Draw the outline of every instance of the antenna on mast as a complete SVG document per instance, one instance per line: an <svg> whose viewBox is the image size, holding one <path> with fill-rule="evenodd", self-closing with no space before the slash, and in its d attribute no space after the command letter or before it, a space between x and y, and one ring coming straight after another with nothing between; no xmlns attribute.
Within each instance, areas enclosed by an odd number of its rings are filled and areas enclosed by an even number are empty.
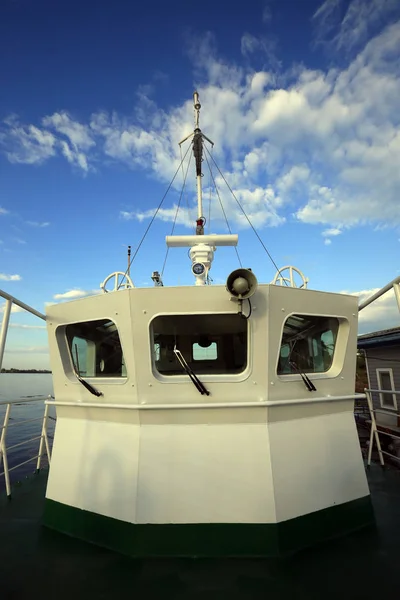
<svg viewBox="0 0 400 600"><path fill-rule="evenodd" d="M132 246L128 245L127 258L127 276L130 277L130 269L131 263L130 259L131 255L131 247Z"/></svg>
<svg viewBox="0 0 400 600"><path fill-rule="evenodd" d="M193 154L195 159L197 190L197 208L196 231L196 235L203 235L205 219L203 215L202 190L202 185L201 181L202 175L203 149L204 140L208 141L213 147L214 144L208 137L204 135L199 126L199 122L201 105L199 99L199 95L196 90L193 95L194 109L194 119L195 127L194 132L189 135L179 143L180 147L186 140L193 138L192 144L193 146Z"/></svg>
<svg viewBox="0 0 400 600"><path fill-rule="evenodd" d="M199 126L199 122L201 105L199 99L199 95L196 90L193 95L194 107L194 131L179 142L180 147L187 140L192 139L193 153L195 160L197 187L197 206L196 235L167 236L166 241L168 248L173 247L190 247L189 254L192 264L192 272L196 280L194 285L203 286L209 283L208 274L212 264L215 252L218 246L237 246L238 235L204 235L204 225L206 220L203 215L202 194L202 187L201 183L202 173L203 149L204 139L213 146L215 145L208 137L204 135Z"/></svg>

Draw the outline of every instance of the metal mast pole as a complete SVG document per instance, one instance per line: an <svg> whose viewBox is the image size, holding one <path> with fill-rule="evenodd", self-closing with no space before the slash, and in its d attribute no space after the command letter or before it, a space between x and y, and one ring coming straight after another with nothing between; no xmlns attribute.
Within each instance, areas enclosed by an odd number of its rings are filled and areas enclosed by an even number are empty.
<svg viewBox="0 0 400 600"><path fill-rule="evenodd" d="M203 143L202 134L199 125L199 121L201 104L200 104L198 92L196 90L193 95L195 116L195 125L193 141L193 151L195 159L196 167L197 192L198 214L198 220L203 216L202 195L202 185L201 181L202 175L202 164Z"/></svg>
<svg viewBox="0 0 400 600"><path fill-rule="evenodd" d="M131 247L132 246L128 245L127 260L127 276L130 277L130 269L131 263L130 259L131 255Z"/></svg>
<svg viewBox="0 0 400 600"><path fill-rule="evenodd" d="M193 95L195 128L193 133L186 136L179 144L180 145L192 138L193 150L196 166L197 200L197 209L196 230L195 235L167 236L166 241L168 247L190 247L189 255L192 263L192 272L196 279L195 285L202 286L208 284L208 273L211 267L215 251L218 246L236 246L238 239L237 235L204 235L204 229L205 219L203 215L202 194L202 187L201 183L202 171L203 144L205 139L212 146L215 144L206 136L202 132L199 126L199 120L201 105L199 99L199 95L196 90Z"/></svg>
<svg viewBox="0 0 400 600"><path fill-rule="evenodd" d="M201 181L202 175L203 145L203 139L207 140L213 147L214 144L208 137L203 134L199 126L199 121L201 105L199 99L199 95L196 90L193 95L194 107L194 115L195 127L194 132L183 139L179 144L180 145L184 143L187 139L193 138L192 145L193 143L193 153L195 158L196 172L197 198L197 206L196 235L204 234L204 226L205 220L203 214L202 191L202 185Z"/></svg>

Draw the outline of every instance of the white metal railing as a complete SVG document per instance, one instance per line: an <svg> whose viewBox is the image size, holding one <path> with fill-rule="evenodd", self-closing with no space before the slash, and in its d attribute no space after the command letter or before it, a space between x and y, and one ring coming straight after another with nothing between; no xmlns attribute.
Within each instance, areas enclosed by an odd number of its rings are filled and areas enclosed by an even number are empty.
<svg viewBox="0 0 400 600"><path fill-rule="evenodd" d="M42 465L42 459L46 454L48 463L50 465L51 458L51 454L48 433L48 422L52 418L49 414L49 406L44 402L52 397L50 396L40 396L40 397L17 399L18 400L0 402L0 406L6 406L3 422L1 427L0 448L0 469L3 463L3 470L0 474L0 477L4 476L7 496L11 498L11 493L10 472L15 470L31 462L36 460L36 470L39 471ZM41 434L33 436L7 447L7 434L10 428L23 426L29 423L39 422L42 421ZM44 409L43 416L28 419L20 420L10 423L10 417L13 406L25 404L39 402L43 403ZM38 453L33 456L26 459L10 468L8 462L8 452L13 449L20 447L38 440Z"/></svg>
<svg viewBox="0 0 400 600"><path fill-rule="evenodd" d="M4 310L0 334L0 371L1 373L2 364L4 353L7 335L9 326L10 317L12 309L12 305L14 304L43 320L47 320L46 319L45 315L2 290L0 290L0 297L2 297L6 300Z"/></svg>
<svg viewBox="0 0 400 600"><path fill-rule="evenodd" d="M366 396L370 415L371 425L368 454L368 467L371 463L372 452L374 441L375 441L379 456L380 463L383 467L385 465L384 454L395 460L400 461L400 457L387 451L382 449L380 435L385 435L395 440L400 440L400 427L394 426L387 424L376 422L376 413L388 415L397 419L399 423L400 414L395 410L386 410L383 408L374 408L373 404L372 395L373 393L400 396L400 391L393 390L371 389L365 389Z"/></svg>
<svg viewBox="0 0 400 600"><path fill-rule="evenodd" d="M26 398L9 401L4 401L0 402L0 406L6 406L3 424L0 429L1 433L0 440L0 470L3 463L4 470L0 473L0 477L4 476L7 496L11 496L10 472L15 470L30 462L37 460L36 467L38 471L41 467L42 458L45 452L50 465L50 448L48 436L48 421L52 418L49 414L49 406L43 402L52 396L37 396L32 398ZM5 298L5 303L3 316L0 333L0 373L1 371L9 325L13 303L33 315L45 321L46 319L45 315L2 290L0 290L0 297ZM19 426L34 422L42 421L41 434L19 442L7 447L7 433L10 428ZM13 406L34 402L42 402L44 406L44 412L43 416L31 419L27 419L10 423L10 416ZM11 450L39 440L38 454L25 460L22 462L9 468L7 452Z"/></svg>
<svg viewBox="0 0 400 600"><path fill-rule="evenodd" d="M399 311L400 311L400 275L394 279L358 306L358 310L359 312L372 303L391 289L393 288L396 299Z"/></svg>

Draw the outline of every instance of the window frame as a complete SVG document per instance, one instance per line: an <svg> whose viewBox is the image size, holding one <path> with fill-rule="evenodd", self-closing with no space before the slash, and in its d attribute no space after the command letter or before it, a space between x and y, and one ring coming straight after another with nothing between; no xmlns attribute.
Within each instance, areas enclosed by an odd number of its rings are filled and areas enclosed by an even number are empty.
<svg viewBox="0 0 400 600"><path fill-rule="evenodd" d="M186 373L170 375L165 375L160 373L155 365L154 348L153 321L159 317L192 316L213 315L217 316L224 315L232 316L237 314L236 312L220 311L196 311L184 312L164 312L154 313L151 318L148 325L148 334L150 342L149 347L149 362L152 374L155 379L163 383L174 384L179 383L187 383L188 377ZM251 318L247 322L247 364L243 371L237 373L215 374L217 373L201 374L198 375L202 382L222 382L231 383L244 381L250 377L252 369L252 364L253 354L251 341L252 339L252 327Z"/></svg>
<svg viewBox="0 0 400 600"><path fill-rule="evenodd" d="M376 371L378 387L379 390L383 390L382 386L381 377L380 378L381 373L388 373L390 378L391 390L396 390L395 389L393 374L393 369L390 367L383 368L377 368ZM380 406L386 410L397 411L397 399L396 394L392 394L393 405L389 406L385 403L385 398L390 394L380 392L379 394L380 402ZM390 390L386 391L390 392Z"/></svg>
<svg viewBox="0 0 400 600"><path fill-rule="evenodd" d="M289 373L279 374L278 371L281 347L285 323L291 316L302 315L311 317L330 318L335 318L338 322L338 328L335 347L330 368L326 371L321 372L305 371L303 372L313 378L311 380L330 379L337 377L343 368L346 352L350 329L350 324L347 316L335 314L320 313L301 311L292 311L286 315L281 325L275 364L275 375L280 381L285 382L301 381L301 375L298 373Z"/></svg>
<svg viewBox="0 0 400 600"><path fill-rule="evenodd" d="M114 319L108 316L103 316L90 319L73 321L59 325L55 331L56 338L64 373L71 382L79 384L75 373L72 353L67 334L67 327L73 325L78 325L84 323L89 323L101 321L109 321L114 324L118 333L120 343L126 371L126 375L116 376L86 376L80 375L81 378L95 385L99 384L104 385L110 384L113 385L125 385L129 379L129 368L126 361L126 355L120 329Z"/></svg>

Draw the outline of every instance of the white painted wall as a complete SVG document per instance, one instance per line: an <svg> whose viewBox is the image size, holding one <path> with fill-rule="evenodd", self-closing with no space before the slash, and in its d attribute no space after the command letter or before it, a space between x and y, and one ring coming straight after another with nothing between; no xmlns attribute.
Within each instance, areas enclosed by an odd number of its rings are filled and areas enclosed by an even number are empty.
<svg viewBox="0 0 400 600"><path fill-rule="evenodd" d="M341 504L368 495L369 491L360 449L352 408L352 403L348 401L348 411L344 412L297 420L272 423L268 425L276 509L276 521L280 522L329 507Z"/></svg>
<svg viewBox="0 0 400 600"><path fill-rule="evenodd" d="M184 374L162 382L153 371L149 335L150 321L159 313L237 312L237 305L231 301L223 286L202 287L134 289L92 297L48 308L50 349L56 401L71 404L59 407L47 497L66 504L129 522L152 523L246 522L261 523L281 521L367 495L368 490L352 413L353 401L331 403L330 398L354 393L357 327L357 301L354 297L273 286L260 286L252 299L253 313L249 322L250 358L246 373L228 376L209 375L200 377L212 394L202 397ZM275 373L284 320L290 313L336 315L346 324L339 333L337 352L330 372L310 375L319 392L309 393L299 375L282 378ZM127 368L127 379L116 381L97 378L91 381L104 395L96 398L78 382L72 372L63 331L64 324L102 318L113 319L118 326ZM257 403L277 401L276 407L230 408L237 403ZM278 401L294 399L293 405L283 408ZM208 408L215 403L228 403L226 408ZM162 409L168 404L178 404L182 408ZM309 402L315 397L326 398L326 402ZM197 409L184 408L193 403L203 405ZM99 406L84 409L81 403ZM155 405L161 406L156 410L147 410Z"/></svg>
<svg viewBox="0 0 400 600"><path fill-rule="evenodd" d="M46 497L62 503L99 514L120 519L127 522L135 522L135 516L139 460L139 427L131 424L102 421L90 421L82 419L60 417L57 421L55 442L53 448L51 467Z"/></svg>
<svg viewBox="0 0 400 600"><path fill-rule="evenodd" d="M138 488L137 523L259 523L274 522L275 512L270 463L267 428L264 424L207 424L195 425L142 426L140 452L140 464Z"/></svg>

